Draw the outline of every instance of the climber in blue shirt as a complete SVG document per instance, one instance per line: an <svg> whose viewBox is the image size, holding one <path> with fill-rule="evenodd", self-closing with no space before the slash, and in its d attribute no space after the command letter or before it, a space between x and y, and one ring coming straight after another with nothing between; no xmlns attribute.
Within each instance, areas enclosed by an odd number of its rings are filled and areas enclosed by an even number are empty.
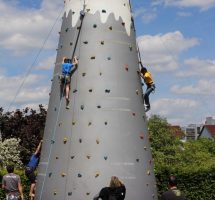
<svg viewBox="0 0 215 200"><path fill-rule="evenodd" d="M41 152L42 140L41 140L36 150L31 157L30 160L27 165L25 169L25 173L28 178L30 181L31 182L30 193L29 195L31 200L35 199L34 198L34 193L36 182L36 178L35 171L39 163L40 153Z"/></svg>
<svg viewBox="0 0 215 200"><path fill-rule="evenodd" d="M74 71L77 67L78 61L76 57L73 58L73 60L66 57L63 58L62 67L62 75L60 76L61 82L63 86L63 89L65 89L66 106L67 110L69 108L68 103L69 105L69 96L70 86L71 76Z"/></svg>

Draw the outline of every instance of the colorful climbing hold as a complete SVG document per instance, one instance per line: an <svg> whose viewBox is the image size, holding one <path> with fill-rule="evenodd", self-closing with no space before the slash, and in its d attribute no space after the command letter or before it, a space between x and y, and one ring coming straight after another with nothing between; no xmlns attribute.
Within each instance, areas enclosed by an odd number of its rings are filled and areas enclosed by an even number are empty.
<svg viewBox="0 0 215 200"><path fill-rule="evenodd" d="M136 116L136 113L132 113L133 116Z"/></svg>
<svg viewBox="0 0 215 200"><path fill-rule="evenodd" d="M63 140L63 143L66 144L68 140L68 138L66 136Z"/></svg>
<svg viewBox="0 0 215 200"><path fill-rule="evenodd" d="M87 44L88 44L88 41L85 41L82 43Z"/></svg>
<svg viewBox="0 0 215 200"><path fill-rule="evenodd" d="M110 91L111 90L107 89L106 88L105 93L110 93Z"/></svg>
<svg viewBox="0 0 215 200"><path fill-rule="evenodd" d="M93 90L94 89L89 89L90 94Z"/></svg>
<svg viewBox="0 0 215 200"><path fill-rule="evenodd" d="M141 134L140 136L140 140L141 138L143 141L144 137L144 134Z"/></svg>
<svg viewBox="0 0 215 200"><path fill-rule="evenodd" d="M79 139L79 143L82 143L82 139L80 137Z"/></svg>
<svg viewBox="0 0 215 200"><path fill-rule="evenodd" d="M86 156L88 160L89 159L91 158L91 155L88 155Z"/></svg>
<svg viewBox="0 0 215 200"><path fill-rule="evenodd" d="M83 77L87 75L86 74L85 72L83 73L82 74Z"/></svg>
<svg viewBox="0 0 215 200"><path fill-rule="evenodd" d="M88 126L91 126L93 124L90 122L89 121Z"/></svg>
<svg viewBox="0 0 215 200"><path fill-rule="evenodd" d="M109 28L109 30L112 30L113 29L111 25Z"/></svg>
<svg viewBox="0 0 215 200"><path fill-rule="evenodd" d="M98 171L95 175L95 179L96 178L100 176L100 173Z"/></svg>
<svg viewBox="0 0 215 200"><path fill-rule="evenodd" d="M81 110L84 110L84 105L81 105L80 109L81 107Z"/></svg>
<svg viewBox="0 0 215 200"><path fill-rule="evenodd" d="M72 125L75 125L75 122L73 120Z"/></svg>
<svg viewBox="0 0 215 200"><path fill-rule="evenodd" d="M76 156L71 156L71 159L74 159L75 157Z"/></svg>
<svg viewBox="0 0 215 200"><path fill-rule="evenodd" d="M95 58L95 56L91 56L91 60L94 60Z"/></svg>
<svg viewBox="0 0 215 200"><path fill-rule="evenodd" d="M104 41L101 41L101 45L104 45Z"/></svg>
<svg viewBox="0 0 215 200"><path fill-rule="evenodd" d="M125 66L125 70L128 71L128 68L129 70L127 63Z"/></svg>
<svg viewBox="0 0 215 200"><path fill-rule="evenodd" d="M77 89L73 90L73 93L76 93L77 91Z"/></svg>
<svg viewBox="0 0 215 200"><path fill-rule="evenodd" d="M55 190L53 194L56 195L57 195L57 192Z"/></svg>
<svg viewBox="0 0 215 200"><path fill-rule="evenodd" d="M100 109L101 107L102 106L98 105L97 108Z"/></svg>
<svg viewBox="0 0 215 200"><path fill-rule="evenodd" d="M66 173L61 173L61 176L64 177L66 176Z"/></svg>
<svg viewBox="0 0 215 200"><path fill-rule="evenodd" d="M87 192L86 194L87 196L90 195L90 192Z"/></svg>
<svg viewBox="0 0 215 200"><path fill-rule="evenodd" d="M109 158L106 156L104 156L104 160L107 160Z"/></svg>
<svg viewBox="0 0 215 200"><path fill-rule="evenodd" d="M139 162L139 159L136 159L136 162Z"/></svg>
<svg viewBox="0 0 215 200"><path fill-rule="evenodd" d="M52 175L51 171L48 176L51 177Z"/></svg>
<svg viewBox="0 0 215 200"><path fill-rule="evenodd" d="M72 44L74 43L70 42L70 46L74 45Z"/></svg>
<svg viewBox="0 0 215 200"><path fill-rule="evenodd" d="M82 176L79 172L78 174L78 178L81 178Z"/></svg>
<svg viewBox="0 0 215 200"><path fill-rule="evenodd" d="M72 192L68 192L68 196L72 196Z"/></svg>
<svg viewBox="0 0 215 200"><path fill-rule="evenodd" d="M105 122L103 123L106 125L109 123Z"/></svg>
<svg viewBox="0 0 215 200"><path fill-rule="evenodd" d="M97 25L95 24L94 23L93 28L97 28Z"/></svg>
<svg viewBox="0 0 215 200"><path fill-rule="evenodd" d="M69 28L67 28L66 27L65 32L68 32L69 30Z"/></svg>
<svg viewBox="0 0 215 200"><path fill-rule="evenodd" d="M137 88L136 93L138 96L139 94L139 90Z"/></svg>
<svg viewBox="0 0 215 200"><path fill-rule="evenodd" d="M53 140L51 140L51 144L54 144L56 142Z"/></svg>
<svg viewBox="0 0 215 200"><path fill-rule="evenodd" d="M147 172L147 175L150 175L151 173L149 169Z"/></svg>
<svg viewBox="0 0 215 200"><path fill-rule="evenodd" d="M96 143L99 144L100 143L99 139L96 139Z"/></svg>

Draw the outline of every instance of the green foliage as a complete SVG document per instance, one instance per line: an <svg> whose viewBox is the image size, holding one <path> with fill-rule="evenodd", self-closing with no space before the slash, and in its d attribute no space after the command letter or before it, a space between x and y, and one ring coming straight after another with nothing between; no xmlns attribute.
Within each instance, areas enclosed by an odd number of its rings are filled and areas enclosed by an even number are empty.
<svg viewBox="0 0 215 200"><path fill-rule="evenodd" d="M1 137L0 139L0 159L2 162L4 166L6 166L11 163L13 163L17 166L15 167L22 167L22 163L20 159L20 146L19 144L20 140L15 138L5 139L7 140L2 141Z"/></svg>
<svg viewBox="0 0 215 200"><path fill-rule="evenodd" d="M21 161L25 164L28 162L31 155L35 150L39 142L42 138L44 130L45 125L45 121L47 112L46 111L42 105L39 105L39 107L38 111L28 108L22 109L24 110L19 110L19 109L14 112L8 112L4 113L2 108L0 108L0 133L1 131L3 142L5 139L14 138L19 138L20 140L21 150L20 148L21 156Z"/></svg>
<svg viewBox="0 0 215 200"><path fill-rule="evenodd" d="M206 139L202 139L195 141L188 141L185 143L183 143L173 136L169 127L167 120L159 116L152 116L149 120L149 131L152 144L152 152L154 157L155 163L155 171L157 182L158 191L159 197L165 190L166 192L168 183L167 183L169 175L175 175L178 179L178 188L186 194L187 199L192 200L214 200L215 198L214 187L215 189L215 145L213 141Z"/></svg>

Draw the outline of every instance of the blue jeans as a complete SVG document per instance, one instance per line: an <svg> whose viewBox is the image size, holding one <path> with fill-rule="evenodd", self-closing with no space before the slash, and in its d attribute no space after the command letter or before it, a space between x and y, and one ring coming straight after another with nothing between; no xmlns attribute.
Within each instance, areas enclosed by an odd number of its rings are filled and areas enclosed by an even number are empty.
<svg viewBox="0 0 215 200"><path fill-rule="evenodd" d="M149 96L151 92L155 90L155 85L153 84L151 85L147 85L147 87L146 91L144 95L144 101L146 105L146 107L149 107L150 108Z"/></svg>

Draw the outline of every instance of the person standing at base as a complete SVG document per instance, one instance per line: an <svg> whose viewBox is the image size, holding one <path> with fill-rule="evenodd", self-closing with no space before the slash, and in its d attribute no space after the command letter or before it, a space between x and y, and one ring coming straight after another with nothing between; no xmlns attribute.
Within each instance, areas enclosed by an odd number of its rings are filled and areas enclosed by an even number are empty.
<svg viewBox="0 0 215 200"><path fill-rule="evenodd" d="M24 200L24 197L22 189L21 180L19 175L14 174L14 165L9 165L8 164L7 169L8 174L4 175L2 181L2 189L4 189L6 193L6 200Z"/></svg>
<svg viewBox="0 0 215 200"><path fill-rule="evenodd" d="M69 94L70 88L71 76L73 72L77 67L78 63L78 61L76 57L73 58L73 60L65 57L63 58L62 67L62 75L60 76L62 87L63 85L63 90L65 90L66 105L66 109L69 109Z"/></svg>
<svg viewBox="0 0 215 200"><path fill-rule="evenodd" d="M125 198L126 193L126 189L124 185L119 179L118 177L114 176L111 177L111 178L109 187L105 187L101 189L100 193L95 198L94 196L94 200L124 200Z"/></svg>
<svg viewBox="0 0 215 200"><path fill-rule="evenodd" d="M169 177L168 186L169 190L163 193L161 197L161 200L184 200L186 199L184 195L182 193L177 187L177 181L175 176L171 176Z"/></svg>
<svg viewBox="0 0 215 200"><path fill-rule="evenodd" d="M141 67L141 70L136 72L139 73L137 74L141 76L139 77L142 77L144 81L147 86L147 88L144 95L145 111L145 112L149 111L151 107L150 108L149 96L151 93L151 92L155 90L155 85L153 80L152 77L151 73L144 67L143 67L142 63L140 63Z"/></svg>
<svg viewBox="0 0 215 200"><path fill-rule="evenodd" d="M34 193L36 182L36 176L35 171L39 163L40 154L41 150L42 144L43 141L41 140L36 150L32 156L31 157L29 162L26 167L25 172L26 175L30 181L31 182L30 191L29 195L31 200L35 199L34 198Z"/></svg>

